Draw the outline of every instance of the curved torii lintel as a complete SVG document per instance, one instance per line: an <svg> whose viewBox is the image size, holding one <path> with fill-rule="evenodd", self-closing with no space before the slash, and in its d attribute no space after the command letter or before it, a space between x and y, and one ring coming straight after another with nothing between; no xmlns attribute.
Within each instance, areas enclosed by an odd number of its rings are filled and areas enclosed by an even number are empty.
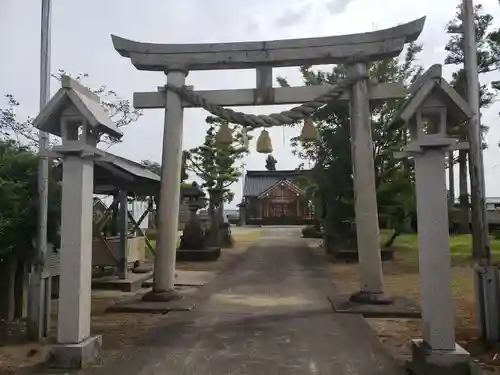
<svg viewBox="0 0 500 375"><path fill-rule="evenodd" d="M167 71L171 69L180 67L192 70L247 69L259 66L271 66L276 67L327 64L372 61L394 57L400 54L405 44L416 40L422 32L426 16L411 22L390 28L372 32L326 37L253 42L211 43L201 44L166 44L144 43L128 40L111 34L114 47L121 56L130 58L133 65L139 70L156 71Z"/></svg>

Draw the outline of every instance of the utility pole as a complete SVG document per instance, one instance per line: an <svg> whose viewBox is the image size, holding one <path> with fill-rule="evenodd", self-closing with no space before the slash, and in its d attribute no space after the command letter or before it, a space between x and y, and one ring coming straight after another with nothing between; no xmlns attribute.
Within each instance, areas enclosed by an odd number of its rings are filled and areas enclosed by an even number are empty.
<svg viewBox="0 0 500 375"><path fill-rule="evenodd" d="M39 202L36 245L36 253L32 268L30 279L29 302L29 314L28 335L31 340L38 340L47 336L50 326L51 282L49 275L44 274L44 267L47 254L47 219L48 197L48 181L49 165L47 153L49 142L49 137L47 133L39 130L39 157L38 180L38 190ZM50 46L51 0L41 0L41 42L40 65L40 111L44 108L49 100L50 92Z"/></svg>
<svg viewBox="0 0 500 375"><path fill-rule="evenodd" d="M476 264L475 271L477 309L481 331L484 338L490 342L497 342L500 335L498 289L498 273L497 268L491 266L491 253L486 212L484 168L482 146L482 138L480 120L480 105L479 100L480 88L476 46L476 37L473 0L463 0L462 7L464 46L464 67L466 75L468 102L474 113L468 124L468 140L470 144L469 155L469 166L472 210L471 212L473 255Z"/></svg>

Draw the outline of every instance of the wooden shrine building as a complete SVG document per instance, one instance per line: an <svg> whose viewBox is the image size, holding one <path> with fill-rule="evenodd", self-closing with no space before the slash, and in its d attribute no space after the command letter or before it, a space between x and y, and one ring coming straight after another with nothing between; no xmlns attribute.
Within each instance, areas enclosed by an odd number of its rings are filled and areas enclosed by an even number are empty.
<svg viewBox="0 0 500 375"><path fill-rule="evenodd" d="M309 171L301 170L288 170L272 171L265 170L261 171L247 171L244 181L243 199L239 206L241 221L247 225L303 225L313 222L312 203L307 199L303 190L300 186L300 180L306 176Z"/></svg>

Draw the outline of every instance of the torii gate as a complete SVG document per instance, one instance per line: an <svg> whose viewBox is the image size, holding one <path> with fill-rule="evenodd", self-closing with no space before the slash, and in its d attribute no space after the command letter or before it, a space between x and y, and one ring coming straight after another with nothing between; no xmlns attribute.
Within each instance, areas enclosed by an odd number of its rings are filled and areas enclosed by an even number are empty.
<svg viewBox="0 0 500 375"><path fill-rule="evenodd" d="M373 32L327 37L259 42L216 43L204 44L160 44L135 42L112 35L113 46L121 56L128 57L137 69L149 71L163 71L167 76L167 85L159 88L157 92L134 92L134 107L142 109L165 108L160 201L158 209L158 230L153 291L144 296L149 300L163 301L178 298L174 291L174 281L179 202L179 191L182 151L183 109L187 107L203 107L213 114L249 128L276 126L293 123L306 118L318 109L334 99L350 101L352 150L357 238L361 278L361 290L350 298L354 301L364 303L390 303L391 299L384 294L384 290L379 239L379 227L377 207L371 126L370 101L404 98L407 92L401 83L371 83L367 78L367 62L399 56L406 43L417 40L426 21L424 17L414 21L391 28ZM345 64L349 66L349 77L335 85L273 88L272 68L278 67L313 65L320 64ZM217 90L197 91L185 86L185 78L191 70L245 69L256 68L256 89ZM291 110L268 116L248 115L223 108L232 106L276 105L306 103Z"/></svg>

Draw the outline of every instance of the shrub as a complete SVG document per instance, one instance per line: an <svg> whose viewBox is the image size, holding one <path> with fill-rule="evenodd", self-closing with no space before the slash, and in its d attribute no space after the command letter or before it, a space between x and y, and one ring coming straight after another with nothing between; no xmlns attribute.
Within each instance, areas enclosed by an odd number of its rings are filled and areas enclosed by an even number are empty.
<svg viewBox="0 0 500 375"><path fill-rule="evenodd" d="M33 241L36 237L38 217L38 156L26 148L12 141L0 141L0 259L14 253L23 256L28 252L33 250ZM59 238L58 233L60 218L60 188L57 182L54 164L49 170L49 194L47 231L48 241L59 247Z"/></svg>

